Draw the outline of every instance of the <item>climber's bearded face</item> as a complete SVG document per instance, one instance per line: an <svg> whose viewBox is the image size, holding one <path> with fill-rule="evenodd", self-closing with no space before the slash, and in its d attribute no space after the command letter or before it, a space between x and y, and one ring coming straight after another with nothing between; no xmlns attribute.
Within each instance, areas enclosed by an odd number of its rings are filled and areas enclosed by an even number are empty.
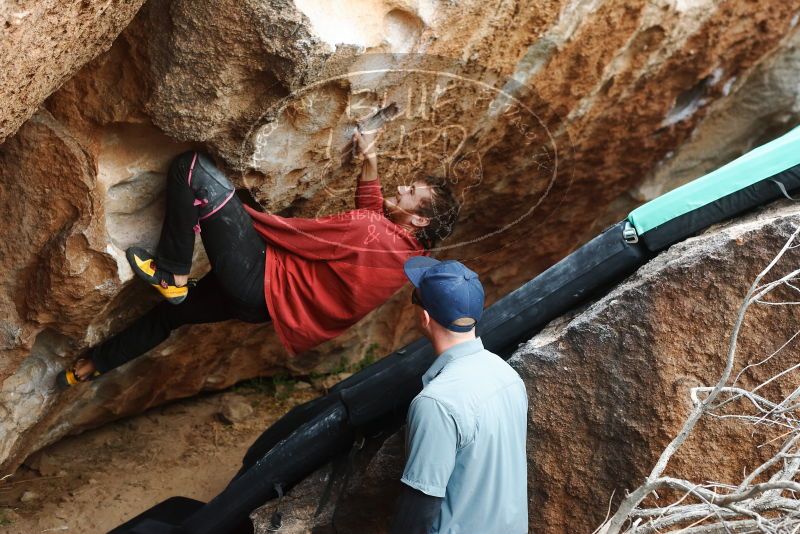
<svg viewBox="0 0 800 534"><path fill-rule="evenodd" d="M394 196L384 196L384 211L387 217L396 224L423 227L428 225L430 220L424 213L424 208L431 205L433 200L432 188L424 181L420 180L408 185L398 185Z"/></svg>

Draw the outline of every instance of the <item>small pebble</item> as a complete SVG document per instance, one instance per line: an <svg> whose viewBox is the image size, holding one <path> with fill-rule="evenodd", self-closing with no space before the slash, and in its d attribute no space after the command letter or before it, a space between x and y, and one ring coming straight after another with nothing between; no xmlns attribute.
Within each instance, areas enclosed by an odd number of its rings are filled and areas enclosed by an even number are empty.
<svg viewBox="0 0 800 534"><path fill-rule="evenodd" d="M29 502L33 501L39 498L39 494L29 490L24 492L20 498L20 502L26 503Z"/></svg>
<svg viewBox="0 0 800 534"><path fill-rule="evenodd" d="M226 396L222 398L222 405L219 414L220 418L225 422L231 424L245 421L253 414L253 407L242 398L237 396Z"/></svg>
<svg viewBox="0 0 800 534"><path fill-rule="evenodd" d="M299 391L309 390L313 387L309 382L303 381L298 381L295 385L295 389Z"/></svg>

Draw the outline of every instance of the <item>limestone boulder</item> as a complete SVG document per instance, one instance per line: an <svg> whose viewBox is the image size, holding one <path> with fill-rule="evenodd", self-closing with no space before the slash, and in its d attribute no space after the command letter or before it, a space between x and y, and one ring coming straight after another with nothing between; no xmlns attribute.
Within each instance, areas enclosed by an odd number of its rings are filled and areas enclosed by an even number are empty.
<svg viewBox="0 0 800 534"><path fill-rule="evenodd" d="M261 0L151 0L143 6L110 4L105 13L119 24L137 14L110 47L67 80L61 73L53 87L36 80L25 94L41 94L37 100L8 100L15 117L32 117L0 146L0 203L9 233L2 244L0 293L0 465L9 472L35 450L66 435L174 399L262 374L347 372L362 359L373 359L414 338L407 292L400 292L342 337L289 360L270 327L231 323L184 328L147 356L86 387L59 394L52 385L56 372L82 352L117 331L154 304L152 292L133 278L121 253L132 244L154 247L163 215L163 177L171 157L191 147L210 151L221 168L265 210L307 218L350 208L358 164L344 153L354 122L385 102L396 101L401 111L379 140L380 172L386 194L423 171L448 176L460 194L464 205L457 233L435 255L460 259L481 274L491 302L539 272L597 233L598 227L655 193L675 185L669 161L681 162L680 174L685 180L787 129L799 119L795 79L798 36L796 5L777 0L720 4L709 0L505 2L489 9L485 2ZM15 49L37 43L25 61L62 49L27 38L57 39L47 26L4 36ZM91 44L70 42L68 57L90 57ZM194 271L201 276L209 267L198 245ZM759 121L732 121L737 108L759 117ZM75 73L63 54L56 67ZM700 161L696 153L717 154ZM36 68L49 69L43 58Z"/></svg>
<svg viewBox="0 0 800 534"><path fill-rule="evenodd" d="M24 122L29 119L45 99L93 58L109 49L117 36L130 22L145 0L84 0L66 3L55 0L11 0L0 5L0 57L4 57L4 67L0 74L0 143L15 133Z"/></svg>
<svg viewBox="0 0 800 534"><path fill-rule="evenodd" d="M527 457L530 531L546 533L592 532L603 520L610 504L641 483L664 448L678 432L691 409L690 388L715 384L723 371L731 332L744 296L756 275L765 268L800 224L800 208L784 202L676 245L659 255L597 301L555 321L518 349L509 361L526 383L529 400ZM325 532L334 520L337 532L385 532L398 489L404 459L402 431L382 442L383 437L362 451L345 490L341 492L344 478L335 461L290 490L281 508L291 532ZM740 483L743 472L769 457L782 442L769 444L782 430L747 425L724 419L704 418L669 465L665 474L698 482ZM732 376L773 353L796 333L800 320L800 310L795 306L755 305L748 313L739 338L738 356ZM747 368L738 379L739 386L752 387L796 364L794 342L768 362ZM797 387L797 369L766 388L771 399L782 399ZM800 254L791 250L777 268L771 280L796 268ZM259 533L265 531L274 501L252 514ZM335 504L329 504L322 491L330 479L341 494ZM787 300L791 287L768 300Z"/></svg>
<svg viewBox="0 0 800 534"><path fill-rule="evenodd" d="M641 483L667 444L677 434L692 407L690 388L715 385L724 369L733 326L746 293L758 273L765 268L800 224L800 209L785 202L676 245L650 262L601 300L575 315L556 321L518 350L510 361L524 379L530 400L528 452L531 528L560 532L592 530L601 523L614 494L614 502ZM744 472L773 454L779 430L711 417L703 419L672 461L666 474L699 482L711 481L738 485ZM796 352L790 347L763 364L756 365L790 339L800 324L800 311L794 306L763 305L751 306L738 339L737 358L732 377L744 370L737 383L750 389L796 363ZM771 384L768 396L781 399L797 386L796 371ZM791 250L769 277L770 281L796 268L800 256ZM766 301L792 300L788 286Z"/></svg>
<svg viewBox="0 0 800 534"><path fill-rule="evenodd" d="M743 154L750 147L758 146L776 137L800 122L800 100L797 89L800 85L800 33L793 33L781 48L758 65L736 90L729 88L730 94L709 104L708 116L699 123L688 141L667 154L641 182L624 193L613 202L605 215L596 220L590 231L594 233L619 219L619 213L626 213L643 202L648 201L715 169Z"/></svg>

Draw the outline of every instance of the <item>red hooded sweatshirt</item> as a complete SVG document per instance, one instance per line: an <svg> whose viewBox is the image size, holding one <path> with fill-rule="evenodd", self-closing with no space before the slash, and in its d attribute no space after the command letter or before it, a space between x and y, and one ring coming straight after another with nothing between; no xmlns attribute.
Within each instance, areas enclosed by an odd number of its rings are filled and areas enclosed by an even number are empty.
<svg viewBox="0 0 800 534"><path fill-rule="evenodd" d="M265 296L268 309L280 341L292 355L303 352L342 333L387 299L407 282L402 266L409 257L429 254L411 233L387 219L383 212L383 199L379 180L358 183L356 194L356 210L314 219L286 218L245 208L254 220L254 226L268 243L265 274Z"/></svg>

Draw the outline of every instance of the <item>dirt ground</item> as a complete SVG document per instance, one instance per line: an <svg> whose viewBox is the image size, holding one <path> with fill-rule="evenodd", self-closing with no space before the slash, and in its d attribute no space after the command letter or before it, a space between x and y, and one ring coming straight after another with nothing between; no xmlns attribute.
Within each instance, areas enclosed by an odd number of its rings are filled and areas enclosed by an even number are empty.
<svg viewBox="0 0 800 534"><path fill-rule="evenodd" d="M282 384L265 387L261 384L240 386L231 391L205 395L172 403L80 435L67 438L34 455L10 478L0 483L0 533L30 534L47 532L104 533L166 498L178 495L206 501L218 494L237 471L246 449L264 429L292 407L321 394L302 382L289 388ZM220 414L225 406L239 407L239 422L225 421ZM243 402L253 408L252 414L242 416L242 406Z"/></svg>

